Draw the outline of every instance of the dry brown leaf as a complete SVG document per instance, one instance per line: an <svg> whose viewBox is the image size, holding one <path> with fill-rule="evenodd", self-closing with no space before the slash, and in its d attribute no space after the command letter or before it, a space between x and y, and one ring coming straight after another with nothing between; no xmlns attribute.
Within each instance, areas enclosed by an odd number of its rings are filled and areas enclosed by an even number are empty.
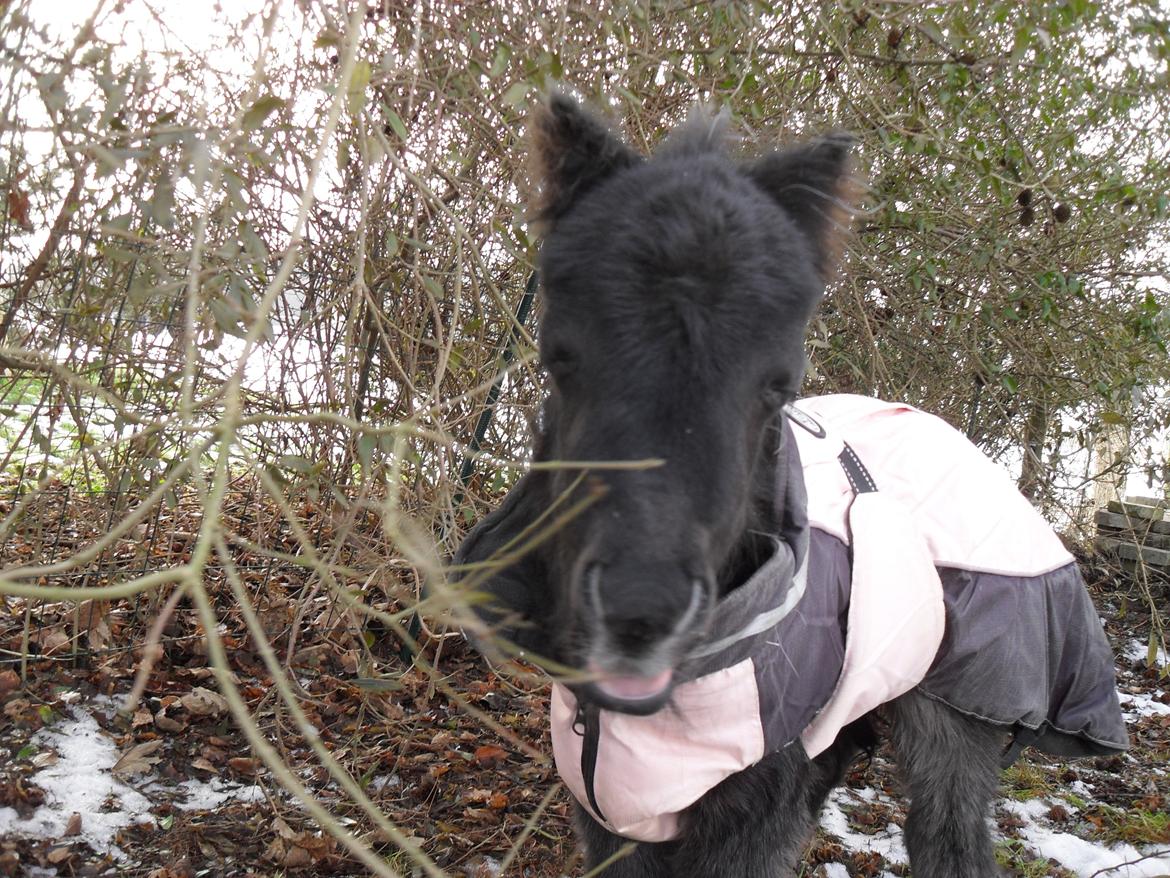
<svg viewBox="0 0 1170 878"><path fill-rule="evenodd" d="M235 771L242 774L255 774L259 769L259 762L256 758L236 757L228 760L228 766Z"/></svg>
<svg viewBox="0 0 1170 878"><path fill-rule="evenodd" d="M50 655L66 650L72 641L68 634L61 628L57 628L44 632L40 639L40 646L44 655Z"/></svg>
<svg viewBox="0 0 1170 878"><path fill-rule="evenodd" d="M218 693L203 687L195 687L192 691L181 697L180 701L185 709L194 715L201 716L217 716L227 711L228 707L226 700Z"/></svg>
<svg viewBox="0 0 1170 878"><path fill-rule="evenodd" d="M56 865L62 863L67 860L72 856L72 849L68 846L59 846L51 849L48 853L46 858L50 864Z"/></svg>
<svg viewBox="0 0 1170 878"><path fill-rule="evenodd" d="M283 859L282 864L285 868L292 869L300 869L305 868L311 865L313 861L309 851L294 844L289 846L287 851Z"/></svg>
<svg viewBox="0 0 1170 878"><path fill-rule="evenodd" d="M0 671L0 698L15 690L20 686L20 676L14 671L10 670Z"/></svg>
<svg viewBox="0 0 1170 878"><path fill-rule="evenodd" d="M82 824L82 818L80 813L74 812L69 818L63 834L64 837L73 837L81 834Z"/></svg>
<svg viewBox="0 0 1170 878"><path fill-rule="evenodd" d="M9 185L7 203L9 217L24 231L30 231L34 228L29 218L30 196L20 189L16 181L12 181Z"/></svg>
<svg viewBox="0 0 1170 878"><path fill-rule="evenodd" d="M264 857L268 860L274 862L279 863L283 861L285 854L285 843L279 838L274 838L269 844L265 851Z"/></svg>
<svg viewBox="0 0 1170 878"><path fill-rule="evenodd" d="M498 746L490 745L485 745L476 749L474 755L475 761L483 767L493 767L504 761L507 757L507 752Z"/></svg>
<svg viewBox="0 0 1170 878"><path fill-rule="evenodd" d="M108 609L108 602L92 599L83 601L76 606L76 623L78 632L86 632L102 621Z"/></svg>
<svg viewBox="0 0 1170 878"><path fill-rule="evenodd" d="M155 726L162 731L170 733L178 733L184 731L187 727L186 723L175 719L167 715L165 709L159 711L154 717Z"/></svg>
<svg viewBox="0 0 1170 878"><path fill-rule="evenodd" d="M497 812L487 808L467 808L463 810L467 818L477 822L494 823L498 822L499 816Z"/></svg>
<svg viewBox="0 0 1170 878"><path fill-rule="evenodd" d="M143 708L136 710L132 718L132 728L138 728L145 725L149 725L154 722L154 718L149 710Z"/></svg>
<svg viewBox="0 0 1170 878"><path fill-rule="evenodd" d="M227 753L222 749L212 746L203 746L200 751L200 757L215 765L221 765L225 763L227 758Z"/></svg>
<svg viewBox="0 0 1170 878"><path fill-rule="evenodd" d="M273 820L272 827L280 837L286 840L291 840L296 838L297 834L282 818L277 817Z"/></svg>
<svg viewBox="0 0 1170 878"><path fill-rule="evenodd" d="M161 747L163 743L161 739L141 743L122 754L111 770L116 774L126 776L145 772L160 761L160 757L156 757L151 755Z"/></svg>
<svg viewBox="0 0 1170 878"><path fill-rule="evenodd" d="M198 757L190 762L193 768L215 774L218 774L218 769L209 761L202 757Z"/></svg>

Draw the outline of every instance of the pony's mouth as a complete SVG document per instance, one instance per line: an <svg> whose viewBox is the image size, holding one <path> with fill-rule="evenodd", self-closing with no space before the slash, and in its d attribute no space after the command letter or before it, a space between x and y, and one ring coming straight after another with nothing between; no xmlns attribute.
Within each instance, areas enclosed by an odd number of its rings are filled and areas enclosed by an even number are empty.
<svg viewBox="0 0 1170 878"><path fill-rule="evenodd" d="M623 675L607 673L595 667L590 667L589 672L593 679L586 686L587 698L600 707L621 712L640 715L653 713L665 704L671 692L674 676L673 670L668 668L654 675Z"/></svg>

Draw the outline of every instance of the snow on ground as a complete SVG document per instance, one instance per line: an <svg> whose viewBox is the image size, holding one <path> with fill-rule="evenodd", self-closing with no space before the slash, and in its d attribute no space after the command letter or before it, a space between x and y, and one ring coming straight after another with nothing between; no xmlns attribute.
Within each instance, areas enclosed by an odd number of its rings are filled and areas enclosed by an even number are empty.
<svg viewBox="0 0 1170 878"><path fill-rule="evenodd" d="M263 796L259 787L231 785L216 778L206 783L190 780L177 787L166 787L156 782L136 789L115 777L110 771L121 755L114 743L101 729L91 713L84 707L72 707L70 717L42 730L33 739L39 746L55 752L57 759L31 776L30 783L44 791L46 800L29 819L21 819L13 808L0 808L0 834L51 839L63 838L72 814L80 814L80 837L98 851L121 858L125 855L113 843L114 834L132 824L153 821L152 808L157 800L165 800L182 809L209 809L230 799L254 800Z"/></svg>
<svg viewBox="0 0 1170 878"><path fill-rule="evenodd" d="M1154 696L1143 693L1132 694L1119 692L1119 699L1127 725L1131 724L1141 717L1156 715L1170 715L1170 706L1155 700ZM1164 692L1160 689L1155 692L1155 696L1161 696Z"/></svg>
<svg viewBox="0 0 1170 878"><path fill-rule="evenodd" d="M205 782L192 779L183 782L176 787L166 787L160 784L153 784L147 788L148 792L160 792L169 799L177 791L182 791L184 798L173 802L174 806L180 809L190 811L202 811L211 810L229 801L238 801L251 802L263 800L265 796L262 788L255 786L244 786L214 777Z"/></svg>
<svg viewBox="0 0 1170 878"><path fill-rule="evenodd" d="M1148 642L1133 638L1128 641L1124 647L1122 654L1128 660L1144 666L1149 656L1149 646ZM1159 646L1155 660L1158 667L1165 667L1170 664L1170 658L1165 650Z"/></svg>
<svg viewBox="0 0 1170 878"><path fill-rule="evenodd" d="M116 746L101 730L93 717L81 709L73 708L71 718L41 731L34 740L40 745L57 751L57 762L39 770L30 781L46 793L46 801L29 819L22 820L12 808L0 808L0 834L14 833L28 837L63 838L72 813L81 814L81 837L96 850L121 855L111 844L116 832L136 821L150 820L150 799L115 778L109 771L119 757Z"/></svg>
<svg viewBox="0 0 1170 878"><path fill-rule="evenodd" d="M896 823L890 823L876 834L861 833L850 828L849 820L843 808L863 803L876 801L891 802L889 798L869 788L857 790L839 787L832 792L822 811L820 822L822 829L837 838L845 848L851 851L863 851L881 854L889 865L904 865L908 863L908 856L904 846L902 829ZM882 878L888 878L889 873L882 873Z"/></svg>
<svg viewBox="0 0 1170 878"><path fill-rule="evenodd" d="M1103 878L1153 878L1170 874L1170 851L1144 859L1155 850L1140 851L1127 843L1110 848L1084 840L1074 835L1053 830L1038 823L1051 806L1043 800L1037 799L1025 802L1007 801L1001 803L1001 807L1019 818L1024 824L1018 831L1028 847L1040 856L1054 859L1072 871L1080 878L1099 876Z"/></svg>
<svg viewBox="0 0 1170 878"><path fill-rule="evenodd" d="M1163 878L1170 873L1170 849L1159 851L1152 847L1141 851L1127 844L1111 847L1048 828L1046 816L1053 803L1040 798L1023 802L1004 799L997 804L1000 810L1009 812L1023 823L1017 831L1025 846L1037 856L1052 859L1081 878ZM876 834L866 834L852 829L843 808L869 801L892 802L889 798L870 789L839 789L833 792L821 815L821 828L839 840L847 851L880 853L891 866L908 864L908 857L904 845L902 829L892 822ZM849 878L843 864L826 864L821 874L828 878ZM893 878L890 872L882 872L879 878ZM1061 802L1065 808L1075 812L1074 806Z"/></svg>

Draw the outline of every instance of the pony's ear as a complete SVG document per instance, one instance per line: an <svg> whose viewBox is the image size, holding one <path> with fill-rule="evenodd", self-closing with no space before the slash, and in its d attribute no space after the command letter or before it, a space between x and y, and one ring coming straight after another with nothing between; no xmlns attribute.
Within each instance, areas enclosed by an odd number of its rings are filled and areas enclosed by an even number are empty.
<svg viewBox="0 0 1170 878"><path fill-rule="evenodd" d="M749 176L785 209L813 244L817 270L823 279L829 280L834 273L852 216L859 187L853 174L851 156L854 138L846 134L834 134L807 143L769 154L756 161L746 169Z"/></svg>
<svg viewBox="0 0 1170 878"><path fill-rule="evenodd" d="M563 215L582 194L616 171L634 164L641 159L606 124L588 112L574 98L559 92L553 92L533 110L529 126L531 173L538 188L533 205L535 218L550 225Z"/></svg>

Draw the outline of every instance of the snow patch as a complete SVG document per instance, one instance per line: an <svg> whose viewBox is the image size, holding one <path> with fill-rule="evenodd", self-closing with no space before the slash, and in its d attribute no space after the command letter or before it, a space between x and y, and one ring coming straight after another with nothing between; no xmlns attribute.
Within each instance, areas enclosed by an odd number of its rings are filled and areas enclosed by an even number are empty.
<svg viewBox="0 0 1170 878"><path fill-rule="evenodd" d="M173 788L155 787L165 794L169 794L172 790L184 792L184 801L174 801L175 807L185 810L212 810L230 801L253 802L265 800L264 790L257 785L243 786L214 777L205 782L192 779L184 782Z"/></svg>
<svg viewBox="0 0 1170 878"><path fill-rule="evenodd" d="M35 743L56 750L58 761L33 774L31 783L46 792L45 804L28 819L20 819L15 809L0 808L0 834L13 833L28 836L53 839L63 837L71 814L78 813L81 817L80 838L96 850L123 859L124 855L111 842L115 834L133 823L149 821L150 800L112 775L110 770L119 757L117 748L88 713L73 708L69 719L41 731L34 738Z"/></svg>
<svg viewBox="0 0 1170 878"><path fill-rule="evenodd" d="M904 865L908 863L908 856L904 846L902 829L892 822L876 834L866 834L855 831L850 826L842 805L854 804L859 801L870 802L884 798L870 789L860 790L838 788L833 791L822 812L820 821L821 829L837 838L846 849L856 851L868 851L879 854L891 865Z"/></svg>
<svg viewBox="0 0 1170 878"><path fill-rule="evenodd" d="M1129 639L1123 649L1123 657L1145 668L1148 656L1149 643L1138 639ZM1158 647L1155 661L1158 667L1165 667L1170 664L1170 660L1165 649Z"/></svg>
<svg viewBox="0 0 1170 878"><path fill-rule="evenodd" d="M156 802L166 800L182 810L211 810L229 801L258 801L265 797L259 786L242 786L214 778L206 782L191 779L174 787L152 782L135 789L114 776L111 772L121 753L87 710L73 707L68 718L37 733L32 740L39 746L56 752L57 760L31 775L29 782L45 792L45 801L29 819L21 819L13 808L0 808L0 836L9 834L46 839L62 839L72 813L81 814L81 832L79 838L99 852L124 860L126 856L112 841L117 832L133 824L152 822L151 811Z"/></svg>
<svg viewBox="0 0 1170 878"><path fill-rule="evenodd" d="M1024 824L1018 831L1027 846L1039 856L1055 860L1081 878L1098 875L1102 878L1155 878L1166 875L1170 869L1170 851L1151 851L1156 855L1148 859L1141 859L1146 855L1131 845L1123 844L1110 848L1090 842L1070 834L1056 831L1040 825L1037 820L1046 814L1051 805L1041 800L1031 800L1026 802L1008 801L1001 802L1001 807L1018 817Z"/></svg>
<svg viewBox="0 0 1170 878"><path fill-rule="evenodd" d="M369 783L367 789L371 792L377 793L381 792L385 789L394 789L399 787L403 784L400 778L396 773L391 775L380 775L373 778Z"/></svg>
<svg viewBox="0 0 1170 878"><path fill-rule="evenodd" d="M1156 715L1170 715L1170 706L1157 701L1150 695L1143 693L1135 694L1120 692L1118 694L1120 703L1123 708L1123 715L1127 722L1133 722L1138 718ZM1156 694L1160 697L1163 693L1159 689Z"/></svg>
<svg viewBox="0 0 1170 878"><path fill-rule="evenodd" d="M1092 787L1084 781L1078 779L1069 784L1069 790L1077 796L1088 801L1094 798L1094 794Z"/></svg>

